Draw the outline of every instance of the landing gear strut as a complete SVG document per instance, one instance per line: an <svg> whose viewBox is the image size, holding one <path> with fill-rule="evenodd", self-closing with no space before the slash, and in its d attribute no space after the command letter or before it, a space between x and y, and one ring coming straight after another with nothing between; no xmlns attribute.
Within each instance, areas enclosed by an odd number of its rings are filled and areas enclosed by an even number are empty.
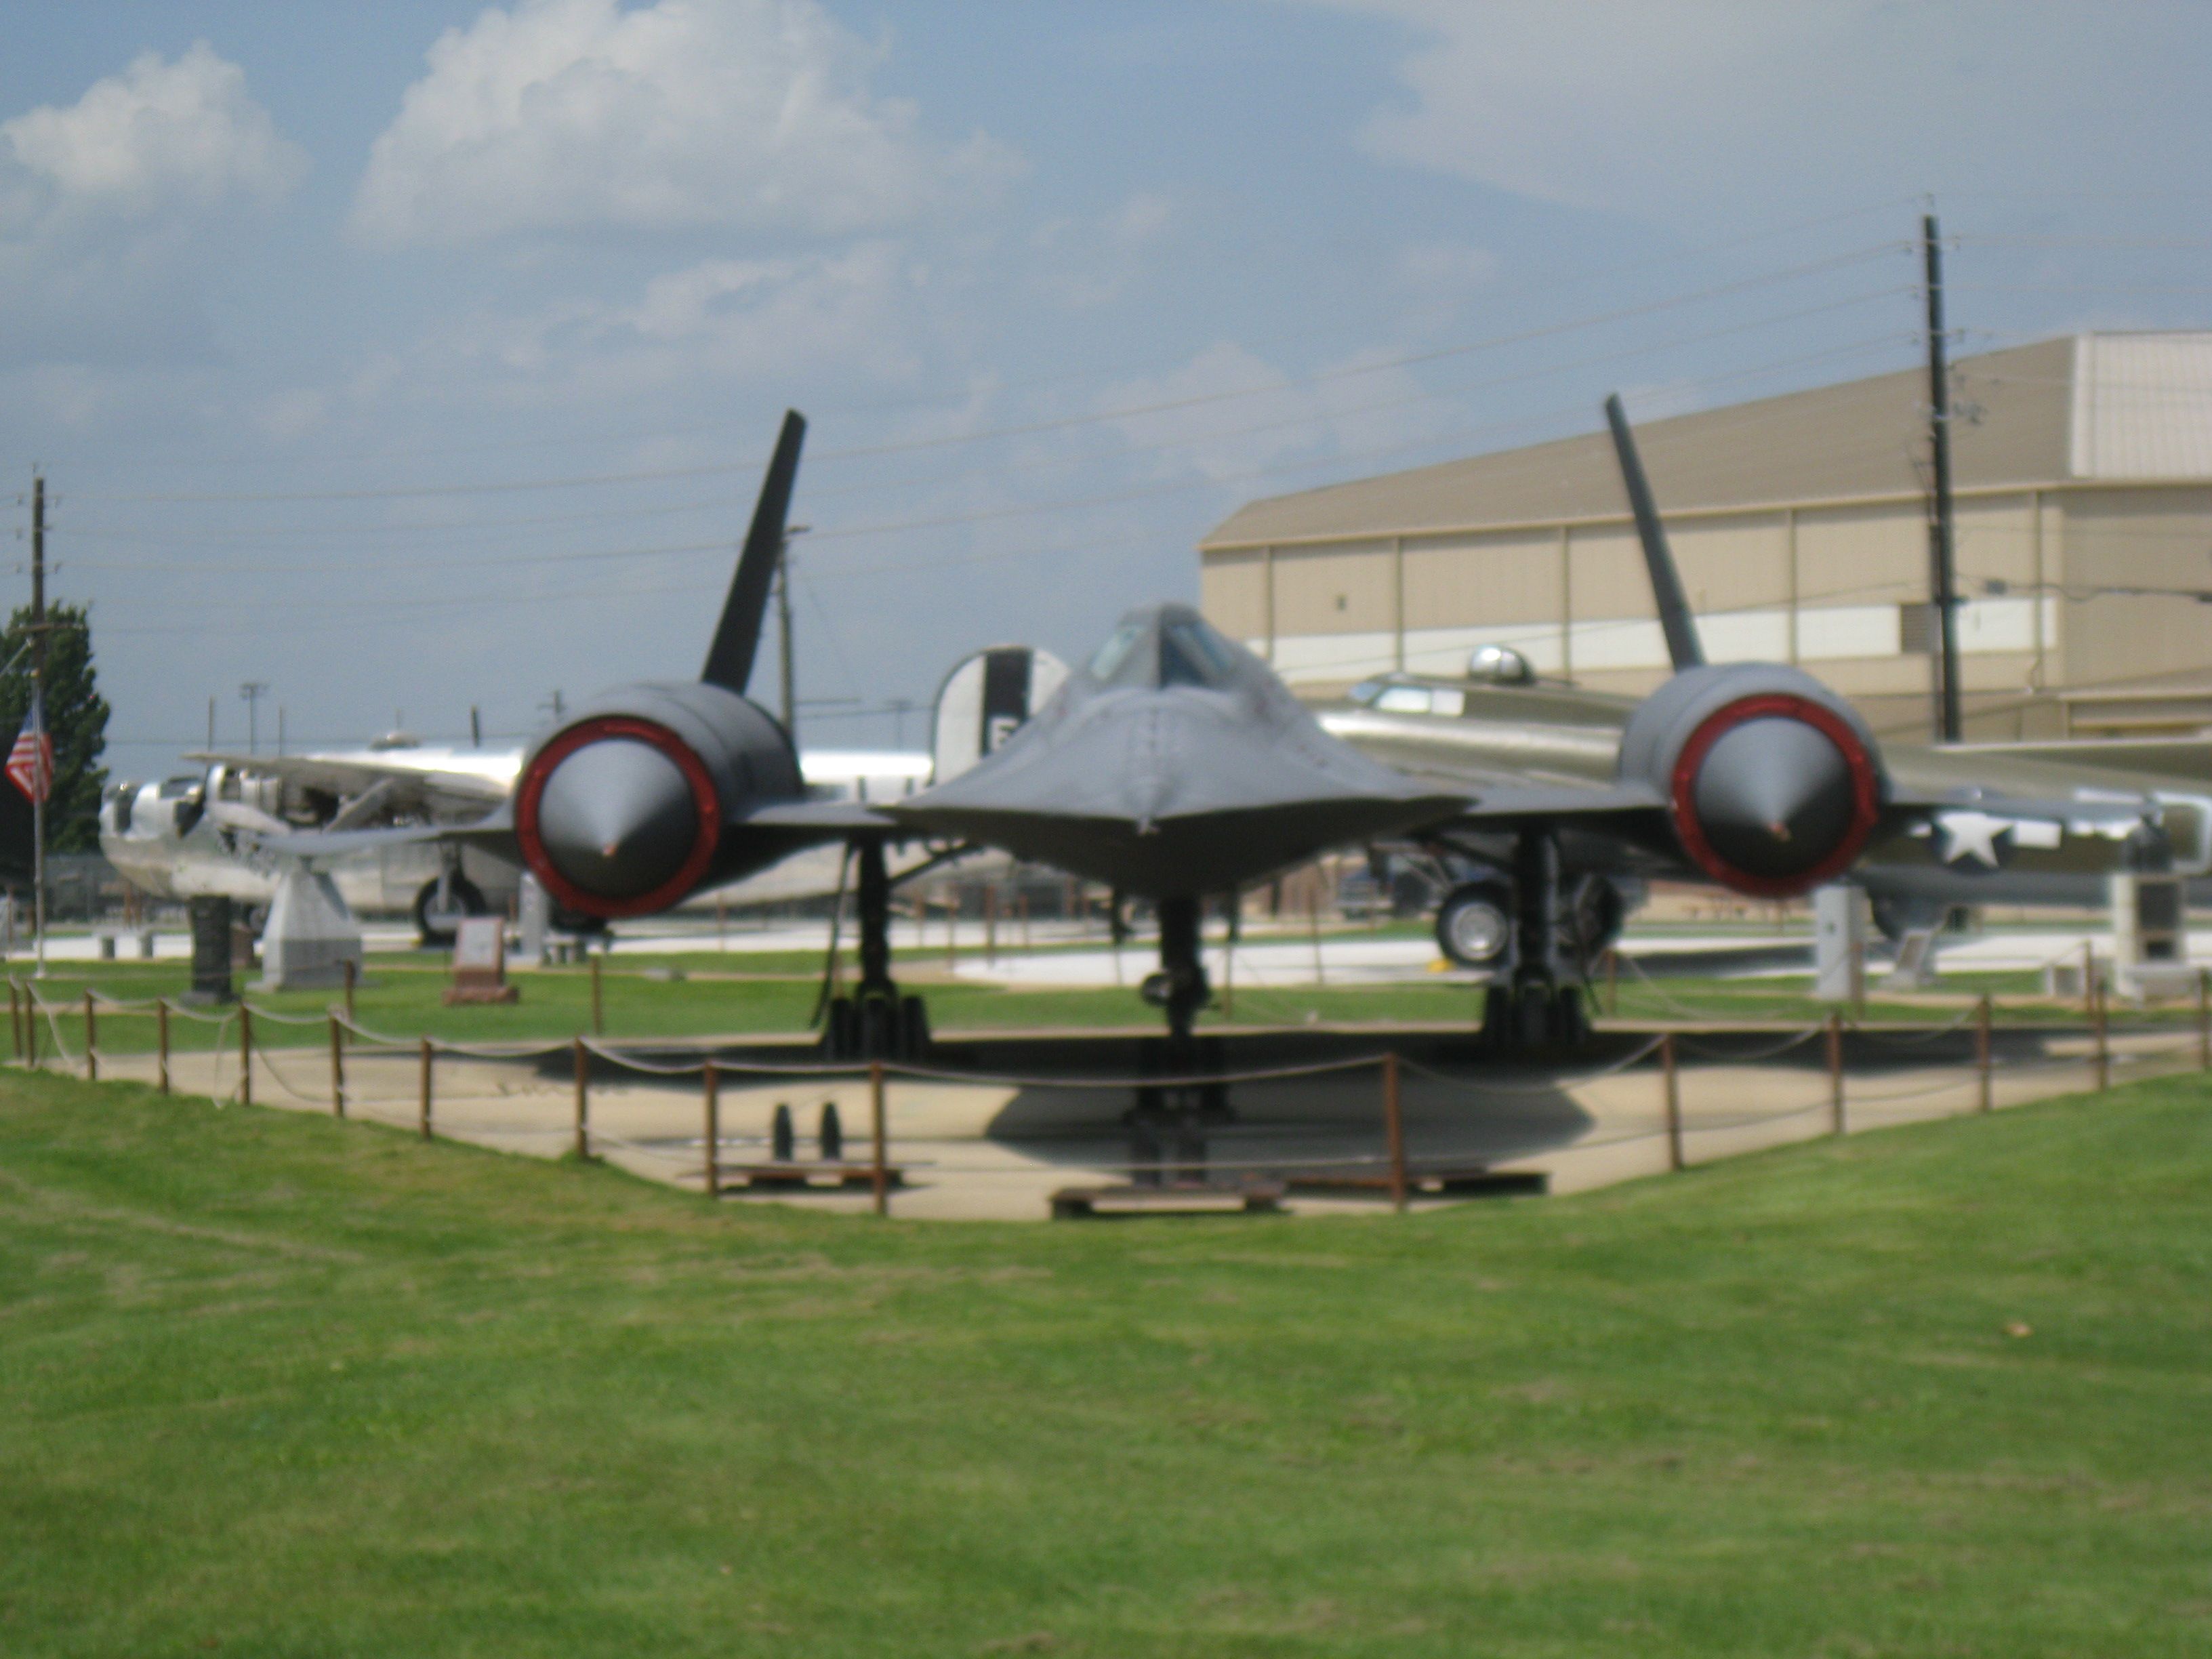
<svg viewBox="0 0 2212 1659"><path fill-rule="evenodd" d="M1578 1046L1589 1036L1587 1013L1576 976L1561 973L1559 948L1560 933L1559 854L1556 840L1547 833L1531 830L1518 836L1514 856L1515 949L1510 974L1486 989L1483 1029L1486 1042L1494 1052L1510 1053Z"/></svg>
<svg viewBox="0 0 2212 1659"><path fill-rule="evenodd" d="M837 996L829 1004L823 1040L825 1056L835 1060L920 1059L927 1052L929 1036L926 1007L921 996L901 995L890 973L890 882L883 839L871 836L854 843L859 872L857 896L861 978L852 996Z"/></svg>
<svg viewBox="0 0 2212 1659"><path fill-rule="evenodd" d="M1168 1016L1169 1036L1144 1044L1141 1071L1147 1075L1188 1079L1221 1069L1218 1042L1194 1036L1194 1016L1212 998L1200 953L1201 905L1196 896L1180 896L1159 901L1160 969L1146 978L1139 994ZM1178 1081L1142 1085L1125 1120L1129 1128L1133 1179L1139 1184L1158 1185L1203 1182L1206 1177L1207 1129L1233 1120L1224 1083Z"/></svg>

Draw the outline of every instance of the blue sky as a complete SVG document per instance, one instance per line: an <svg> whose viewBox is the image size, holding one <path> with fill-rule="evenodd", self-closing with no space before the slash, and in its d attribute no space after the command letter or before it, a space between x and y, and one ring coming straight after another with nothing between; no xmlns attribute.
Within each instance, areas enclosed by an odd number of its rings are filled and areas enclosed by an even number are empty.
<svg viewBox="0 0 2212 1659"><path fill-rule="evenodd" d="M2084 327L2203 327L2212 312L2212 130L2196 81L2212 56L2212 9L2190 5L1698 3L1548 6L1369 0L867 6L832 0L163 3L16 7L0 77L0 465L50 479L56 593L90 600L118 772L152 775L200 738L212 695L223 742L243 741L242 681L267 681L295 743L359 738L404 719L425 737L528 732L550 694L696 670L777 416L795 404L814 420L800 487L799 675L809 744L889 742L892 698L922 703L963 652L1010 639L1080 652L1130 603L1196 592L1195 538L1244 499L1589 428L1609 388L1650 416L1910 364L1920 351L1910 235L1926 192L1954 237L1952 318L1969 349Z"/></svg>

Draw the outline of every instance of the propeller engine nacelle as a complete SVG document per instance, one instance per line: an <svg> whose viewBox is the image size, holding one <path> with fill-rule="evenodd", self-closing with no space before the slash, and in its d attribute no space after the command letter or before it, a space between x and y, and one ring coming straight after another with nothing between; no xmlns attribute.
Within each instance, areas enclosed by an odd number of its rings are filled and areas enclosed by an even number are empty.
<svg viewBox="0 0 2212 1659"><path fill-rule="evenodd" d="M1622 779L1650 782L1662 794L1680 850L1704 872L1735 890L1759 896L1790 897L1842 874L1862 854L1879 823L1887 788L1875 738L1857 714L1816 680L1796 669L1771 665L1686 667L1636 708L1625 731L1618 769Z"/></svg>
<svg viewBox="0 0 2212 1659"><path fill-rule="evenodd" d="M764 710L724 686L702 682L622 686L600 696L536 745L524 761L514 797L514 823L520 850L530 868L556 903L595 917L614 918L650 914L674 905L708 879L730 879L762 868L789 849L778 837L732 835L729 827L750 802L803 798L798 757L783 730Z"/></svg>

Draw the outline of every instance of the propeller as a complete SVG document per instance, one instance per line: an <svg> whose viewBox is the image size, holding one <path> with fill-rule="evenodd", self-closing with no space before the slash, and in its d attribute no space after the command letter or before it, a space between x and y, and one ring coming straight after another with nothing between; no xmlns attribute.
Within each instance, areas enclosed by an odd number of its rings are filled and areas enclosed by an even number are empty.
<svg viewBox="0 0 2212 1659"><path fill-rule="evenodd" d="M1656 505L1618 393L1607 396L1604 407L1647 566L1656 605L1674 670L1701 666L1705 662L1692 614L1686 602Z"/></svg>
<svg viewBox="0 0 2212 1659"><path fill-rule="evenodd" d="M787 410L766 472L749 532L701 676L702 680L744 696L755 663L760 635L776 569L782 557L787 514L806 425L805 418L796 410Z"/></svg>

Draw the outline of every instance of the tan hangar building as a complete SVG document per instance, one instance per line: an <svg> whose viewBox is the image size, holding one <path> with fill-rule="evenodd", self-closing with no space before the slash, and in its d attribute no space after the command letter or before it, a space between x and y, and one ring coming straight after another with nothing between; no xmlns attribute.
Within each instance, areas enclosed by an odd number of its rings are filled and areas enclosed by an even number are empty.
<svg viewBox="0 0 2212 1659"><path fill-rule="evenodd" d="M2087 333L1962 359L1952 367L1959 634L1968 736L2170 732L2212 726L2212 606L2188 596L2212 590L2212 332ZM1456 676L1476 646L1511 645L1543 675L1636 694L1664 678L1668 661L1608 437L1593 434L1249 503L1202 539L1202 608L1212 622L1265 655L1302 694L1319 697L1390 670ZM1881 732L1925 736L1933 723L1926 374L1901 372L1642 424L1638 438L1709 658L1798 662L1855 701Z"/></svg>

